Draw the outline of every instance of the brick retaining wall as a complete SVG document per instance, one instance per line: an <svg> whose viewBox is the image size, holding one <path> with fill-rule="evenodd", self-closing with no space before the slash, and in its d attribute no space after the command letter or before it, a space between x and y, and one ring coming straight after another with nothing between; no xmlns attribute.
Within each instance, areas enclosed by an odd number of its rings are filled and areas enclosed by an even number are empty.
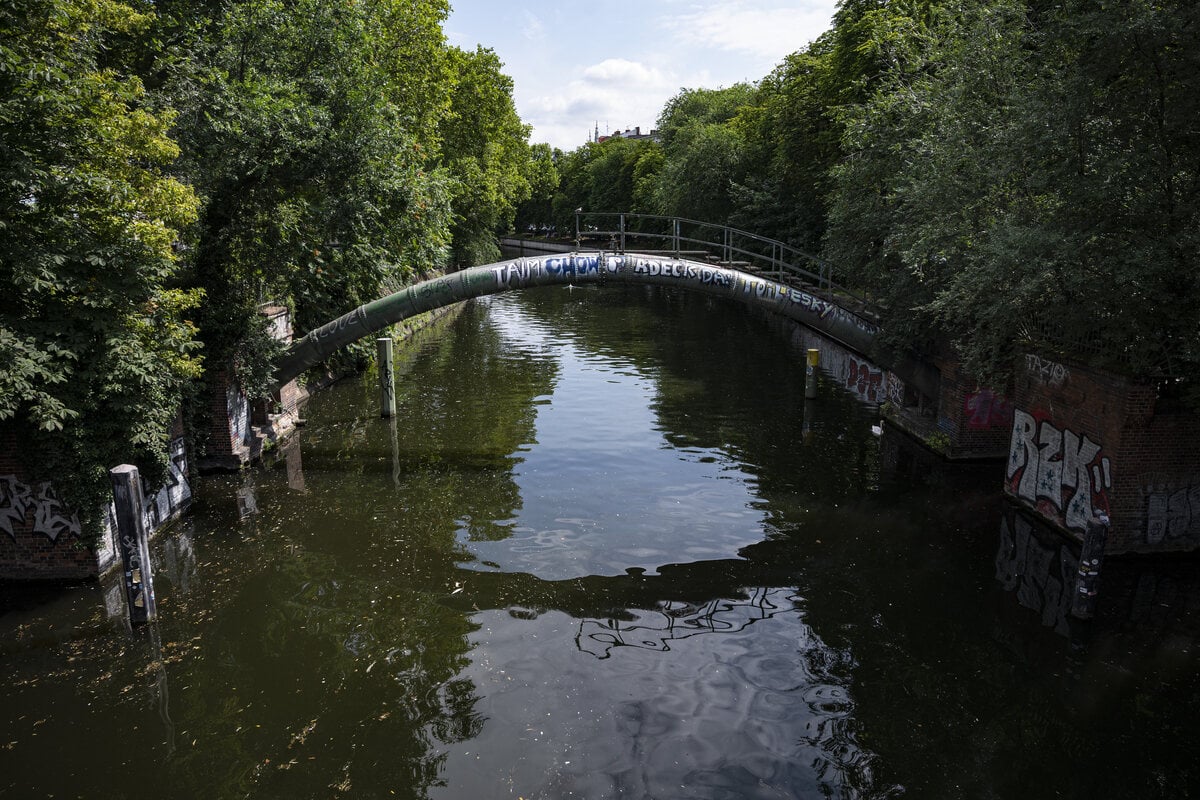
<svg viewBox="0 0 1200 800"><path fill-rule="evenodd" d="M1005 491L1037 511L1040 516L1079 537L1094 511L1107 512L1112 525L1106 549L1107 553L1149 553L1200 549L1200 416L1175 408L1161 394L1158 386L1080 364L1050 360L1029 353L1017 369L1014 394L1015 406L1006 471Z"/></svg>

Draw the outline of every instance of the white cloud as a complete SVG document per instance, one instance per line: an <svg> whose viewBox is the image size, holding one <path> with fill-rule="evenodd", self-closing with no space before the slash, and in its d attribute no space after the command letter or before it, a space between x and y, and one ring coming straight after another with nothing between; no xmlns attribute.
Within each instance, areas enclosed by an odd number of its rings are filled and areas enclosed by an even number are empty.
<svg viewBox="0 0 1200 800"><path fill-rule="evenodd" d="M584 143L598 125L600 134L636 127L648 130L653 126L664 104L679 88L673 75L642 63L622 58L609 58L581 69L575 78L564 82L551 93L544 92L523 98L522 111L524 119L533 126L532 141L546 141L564 149L572 149Z"/></svg>
<svg viewBox="0 0 1200 800"><path fill-rule="evenodd" d="M803 48L828 28L831 20L828 6L824 4L774 6L745 0L701 7L688 13L673 15L662 23L685 45L711 48L759 56L758 60L777 62L787 55Z"/></svg>
<svg viewBox="0 0 1200 800"><path fill-rule="evenodd" d="M652 128L665 103L683 88L714 88L763 78L788 54L804 47L828 27L836 0L615 0L598 3L563 3L559 0L523 0L518 4L498 3L494 0L451 0L454 11L445 28L451 42L471 50L477 41L495 49L514 81L514 98L523 120L533 126L532 141L546 141L567 151L584 143L598 121L601 132L633 127Z"/></svg>
<svg viewBox="0 0 1200 800"><path fill-rule="evenodd" d="M610 58L586 68L583 73L584 79L593 84L608 84L617 86L624 90L643 90L649 87L660 88L667 84L667 78L661 71L648 67L641 63L619 58Z"/></svg>
<svg viewBox="0 0 1200 800"><path fill-rule="evenodd" d="M526 8L523 12L524 23L521 27L522 33L525 39L536 42L541 41L545 39L545 27L541 19Z"/></svg>

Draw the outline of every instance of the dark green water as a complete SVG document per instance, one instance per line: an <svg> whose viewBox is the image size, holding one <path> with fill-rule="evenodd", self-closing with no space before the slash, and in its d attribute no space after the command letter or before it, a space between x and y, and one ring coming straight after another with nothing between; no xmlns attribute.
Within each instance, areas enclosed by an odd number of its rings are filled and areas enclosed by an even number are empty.
<svg viewBox="0 0 1200 800"><path fill-rule="evenodd" d="M86 587L0 618L0 797L325 798L913 798L1188 797L1200 787L1195 564L1109 563L1100 617L1090 628L1072 624L1061 614L1067 549L1004 506L995 480L965 469L943 469L890 431L874 436L875 413L826 381L817 402L804 403L801 355L737 306L646 290L550 289L481 300L400 360L399 423L380 421L373 376L346 382L313 398L302 433L268 465L239 477L200 480L192 517L156 545L160 622L146 635L130 637L104 615L101 587Z"/></svg>

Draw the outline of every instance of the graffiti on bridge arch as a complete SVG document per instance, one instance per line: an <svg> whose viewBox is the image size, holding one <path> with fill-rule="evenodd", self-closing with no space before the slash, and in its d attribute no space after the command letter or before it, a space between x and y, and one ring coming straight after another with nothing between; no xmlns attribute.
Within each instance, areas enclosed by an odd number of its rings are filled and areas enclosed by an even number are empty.
<svg viewBox="0 0 1200 800"><path fill-rule="evenodd" d="M864 354L872 349L878 327L832 301L801 289L726 267L684 259L631 254L577 253L520 258L500 263L466 269L428 280L363 306L306 334L293 344L277 363L276 383L282 385L346 345L369 334L420 313L466 299L517 289L551 285L626 283L671 286L722 296L754 306L767 308L809 326Z"/></svg>

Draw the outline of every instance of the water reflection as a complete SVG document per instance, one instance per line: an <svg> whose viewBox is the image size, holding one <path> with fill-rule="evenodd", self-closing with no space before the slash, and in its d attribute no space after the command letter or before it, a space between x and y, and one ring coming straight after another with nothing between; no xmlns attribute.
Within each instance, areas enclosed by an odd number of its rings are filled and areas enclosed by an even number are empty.
<svg viewBox="0 0 1200 800"><path fill-rule="evenodd" d="M1072 634L1069 619L1078 567L1079 548L1070 544L1063 536L1036 524L1019 511L1010 508L1001 522L1000 541L996 557L996 579L1004 591L1013 593L1020 604L1038 614L1042 625L1064 636Z"/></svg>
<svg viewBox="0 0 1200 800"><path fill-rule="evenodd" d="M791 590L760 587L749 591L750 597L744 600L729 599L713 600L700 604L677 601L663 601L653 613L632 614L631 618L582 619L575 639L578 649L600 658L612 657L614 648L631 647L668 652L671 648L671 642L704 634L741 632L755 622L771 618L780 613L799 613L800 598Z"/></svg>
<svg viewBox="0 0 1200 800"><path fill-rule="evenodd" d="M1135 654L1162 649L1185 653L1195 650L1200 631L1200 564L1195 557L1173 558L1118 557L1107 560L1101 576L1100 599L1095 620L1086 625L1071 615L1071 594L1076 584L1080 545L1006 501L1002 520L996 560L996 581L1010 597L1037 617L1041 625L1068 639L1076 649L1119 651Z"/></svg>
<svg viewBox="0 0 1200 800"><path fill-rule="evenodd" d="M0 685L0 795L122 794L129 775L151 796L194 797L858 797L1185 796L1196 784L1195 574L1106 562L1099 613L1080 649L1061 634L1063 582L1070 555L1005 510L995 482L969 480L958 467L943 473L888 435L872 436L873 415L844 391L803 401L803 369L793 369L770 330L713 300L643 292L557 290L472 304L446 333L399 360L398 423L379 420L374 380L348 381L312 399L303 436L264 469L200 483L191 528L157 545L162 577L159 651L111 630L94 587L35 615L0 617L0 652L9 678ZM116 758L95 743L123 734L129 751Z"/></svg>
<svg viewBox="0 0 1200 800"><path fill-rule="evenodd" d="M281 450L286 470L288 487L293 490L302 493L307 491L303 470L302 451L303 432L297 429L284 443Z"/></svg>

